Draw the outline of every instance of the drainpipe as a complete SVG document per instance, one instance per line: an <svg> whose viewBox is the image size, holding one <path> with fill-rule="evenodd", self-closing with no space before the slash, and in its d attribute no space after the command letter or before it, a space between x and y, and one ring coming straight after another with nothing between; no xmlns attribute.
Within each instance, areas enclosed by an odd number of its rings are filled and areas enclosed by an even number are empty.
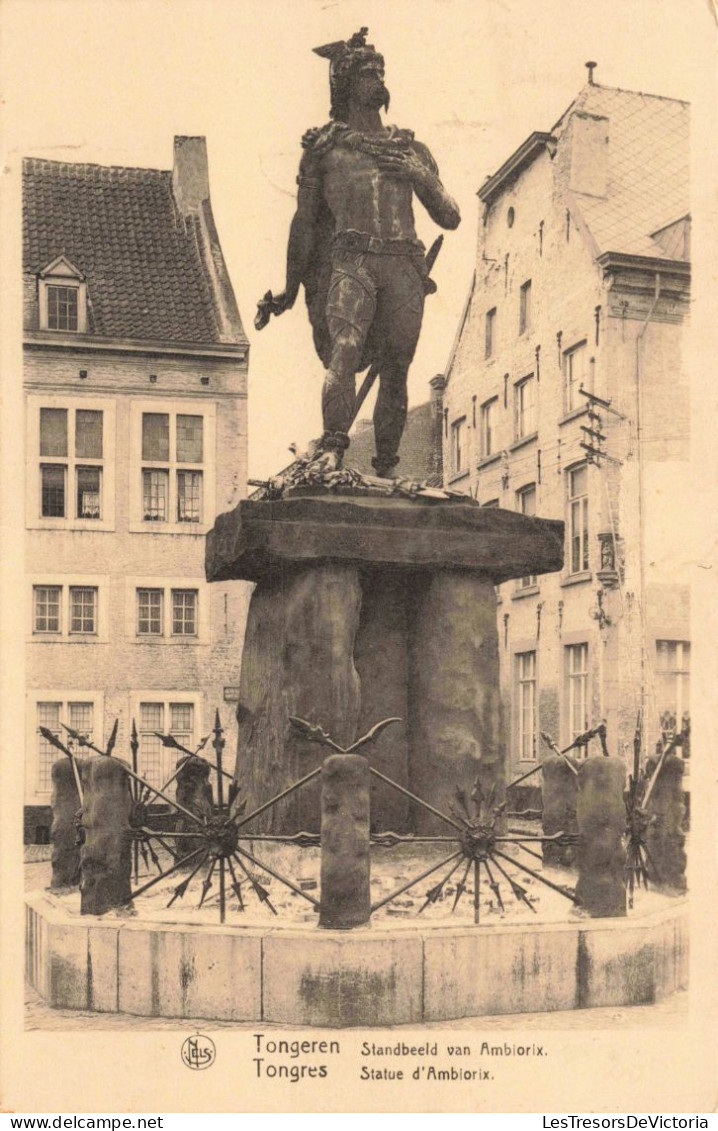
<svg viewBox="0 0 718 1131"><path fill-rule="evenodd" d="M641 367L643 338L654 313L661 294L661 276L657 271L655 278L654 297L648 313L636 337L635 375L637 395L636 438L638 467L638 519L639 553L640 609L641 650L641 683L640 696L645 737L648 725L647 698L647 640L645 567L644 478L644 460L642 443L643 421L643 387Z"/></svg>

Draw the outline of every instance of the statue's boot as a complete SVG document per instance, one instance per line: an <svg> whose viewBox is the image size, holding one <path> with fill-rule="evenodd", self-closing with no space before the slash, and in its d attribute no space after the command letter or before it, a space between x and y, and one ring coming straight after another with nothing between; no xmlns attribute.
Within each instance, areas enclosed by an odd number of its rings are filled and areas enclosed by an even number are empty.
<svg viewBox="0 0 718 1131"><path fill-rule="evenodd" d="M394 470L399 461L399 457L395 455L388 456L378 453L372 460L372 466L374 467L377 477L382 478L391 479L395 479Z"/></svg>

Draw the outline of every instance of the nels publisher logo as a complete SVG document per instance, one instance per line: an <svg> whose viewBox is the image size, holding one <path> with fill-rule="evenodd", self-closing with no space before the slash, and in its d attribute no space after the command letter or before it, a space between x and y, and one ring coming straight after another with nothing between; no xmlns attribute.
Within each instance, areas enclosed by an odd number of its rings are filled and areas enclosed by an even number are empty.
<svg viewBox="0 0 718 1131"><path fill-rule="evenodd" d="M200 1070L209 1068L214 1062L216 1057L216 1048L212 1039L198 1032L196 1035L188 1037L182 1045L181 1054L182 1060L185 1066L193 1070Z"/></svg>

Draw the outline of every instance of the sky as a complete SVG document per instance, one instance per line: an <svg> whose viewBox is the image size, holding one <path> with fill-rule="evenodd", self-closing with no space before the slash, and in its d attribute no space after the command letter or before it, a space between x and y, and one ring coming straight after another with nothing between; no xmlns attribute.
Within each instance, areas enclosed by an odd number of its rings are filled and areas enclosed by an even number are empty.
<svg viewBox="0 0 718 1131"><path fill-rule="evenodd" d="M477 234L479 186L533 130L549 130L586 82L585 61L597 61L596 82L701 102L712 73L716 23L710 0L413 0L43 0L4 0L0 12L3 73L3 172L16 179L22 156L156 168L171 168L174 134L207 136L212 204L220 238L250 343L249 414L250 476L263 477L287 465L290 442L304 443L321 432L320 394L323 371L313 349L303 300L258 334L252 325L258 299L266 290L283 288L287 235L294 207L301 135L328 119L328 66L311 49L369 26L369 39L385 56L391 108L387 121L412 129L434 154L445 186L461 207L462 225L447 235L434 274L440 290L427 301L421 339L408 381L411 405L427 400L429 378L444 370L471 281ZM438 231L416 202L418 232L428 246Z"/></svg>

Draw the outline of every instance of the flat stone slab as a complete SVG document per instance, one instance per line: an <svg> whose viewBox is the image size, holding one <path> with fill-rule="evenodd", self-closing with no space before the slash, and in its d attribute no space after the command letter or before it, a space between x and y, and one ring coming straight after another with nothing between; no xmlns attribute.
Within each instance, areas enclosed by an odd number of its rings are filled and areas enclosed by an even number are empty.
<svg viewBox="0 0 718 1131"><path fill-rule="evenodd" d="M467 569L485 574L494 584L529 575L555 572L563 567L564 529L563 522L525 516L508 510L482 507L472 499L428 499L337 493L315 487L278 500L243 500L233 511L220 515L206 539L206 574L209 581L236 579L257 581L278 568L321 561L337 561L421 569Z"/></svg>

